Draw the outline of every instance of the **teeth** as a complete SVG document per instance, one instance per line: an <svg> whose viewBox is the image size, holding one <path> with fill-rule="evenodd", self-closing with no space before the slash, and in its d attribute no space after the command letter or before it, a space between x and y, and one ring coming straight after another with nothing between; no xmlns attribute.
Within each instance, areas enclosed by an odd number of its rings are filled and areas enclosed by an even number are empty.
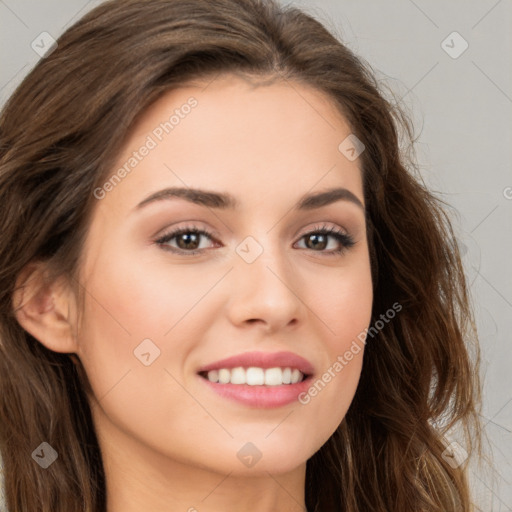
<svg viewBox="0 0 512 512"><path fill-rule="evenodd" d="M270 369L266 369L265 372L265 385L273 386L278 385L283 385L282 372L281 368L272 368Z"/></svg>
<svg viewBox="0 0 512 512"><path fill-rule="evenodd" d="M231 378L230 371L227 369L220 369L218 372L218 378L220 383L229 383Z"/></svg>
<svg viewBox="0 0 512 512"><path fill-rule="evenodd" d="M210 382L226 384L226 383L235 384L246 384L254 386L260 385L275 386L286 384L294 384L302 381L304 376L298 369L274 367L276 368L263 369L256 367L250 367L246 369L242 367L237 367L230 369L226 369L212 370L207 373L207 377Z"/></svg>
<svg viewBox="0 0 512 512"><path fill-rule="evenodd" d="M233 384L245 384L246 382L246 378L245 371L242 367L232 368L229 382ZM228 372L229 374L229 370L225 370Z"/></svg>
<svg viewBox="0 0 512 512"><path fill-rule="evenodd" d="M246 370L245 375L245 380L248 385L264 385L264 370L260 368L255 367L251 367ZM243 371L243 368L240 369Z"/></svg>
<svg viewBox="0 0 512 512"><path fill-rule="evenodd" d="M302 376L301 372L299 370L295 369L293 369L291 375L291 383L293 384L297 383L301 380Z"/></svg>
<svg viewBox="0 0 512 512"><path fill-rule="evenodd" d="M219 375L217 370L213 370L209 372L208 373L208 379L212 382L218 382L219 380Z"/></svg>

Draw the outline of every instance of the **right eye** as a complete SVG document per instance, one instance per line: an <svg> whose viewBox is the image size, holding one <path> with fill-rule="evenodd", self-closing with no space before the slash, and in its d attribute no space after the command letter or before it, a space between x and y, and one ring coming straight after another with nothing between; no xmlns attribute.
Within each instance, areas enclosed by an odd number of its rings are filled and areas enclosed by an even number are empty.
<svg viewBox="0 0 512 512"><path fill-rule="evenodd" d="M212 234L205 230L196 228L195 226L185 226L164 234L154 241L165 250L181 254L192 255L199 254L205 250L205 248L199 248L202 236L211 240L215 240ZM175 238L177 247L170 244Z"/></svg>

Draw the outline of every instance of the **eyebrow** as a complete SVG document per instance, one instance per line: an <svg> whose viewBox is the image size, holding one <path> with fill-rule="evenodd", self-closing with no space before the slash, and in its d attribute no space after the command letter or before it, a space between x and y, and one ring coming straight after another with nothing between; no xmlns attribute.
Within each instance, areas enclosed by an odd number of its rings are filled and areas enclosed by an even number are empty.
<svg viewBox="0 0 512 512"><path fill-rule="evenodd" d="M152 194L147 197L137 205L135 209L138 210L147 205L159 201L179 198L198 205L218 209L237 209L240 204L236 198L230 194L226 193L213 192L201 189L189 188L173 187L163 189ZM347 201L357 205L364 211L365 207L356 195L346 188L334 188L328 190L305 195L301 197L295 206L295 210L304 211L320 208L341 200Z"/></svg>

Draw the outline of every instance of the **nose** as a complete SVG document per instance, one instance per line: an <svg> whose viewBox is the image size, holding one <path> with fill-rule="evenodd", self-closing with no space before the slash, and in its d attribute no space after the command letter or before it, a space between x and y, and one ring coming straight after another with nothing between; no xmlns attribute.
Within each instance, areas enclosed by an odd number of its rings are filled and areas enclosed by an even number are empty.
<svg viewBox="0 0 512 512"><path fill-rule="evenodd" d="M300 291L300 281L294 271L281 248L269 248L267 243L261 255L250 263L235 254L235 267L231 273L231 278L233 283L228 304L228 315L232 323L238 327L245 327L257 325L267 333L274 332L284 328L293 328L298 326L304 314L305 306Z"/></svg>

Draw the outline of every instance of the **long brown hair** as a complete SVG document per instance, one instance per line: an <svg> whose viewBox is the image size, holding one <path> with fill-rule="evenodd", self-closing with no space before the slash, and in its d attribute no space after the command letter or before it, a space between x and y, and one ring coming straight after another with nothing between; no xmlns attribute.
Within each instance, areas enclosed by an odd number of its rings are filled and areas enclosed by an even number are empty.
<svg viewBox="0 0 512 512"><path fill-rule="evenodd" d="M69 354L54 353L21 328L14 315L13 293L20 275L29 262L46 261L49 281L65 275L81 291L76 279L82 247L95 202L94 189L104 183L135 119L159 96L189 80L233 72L308 84L330 97L365 146L361 159L374 292L372 324L397 301L403 309L372 338L368 338L359 386L345 418L330 439L307 461L306 500L309 512L416 511L473 511L465 463L453 468L445 459L446 431L461 424L465 437L458 441L470 455L481 451L479 349L463 270L451 223L441 201L423 186L413 162L401 150L400 133L411 142L414 134L406 116L381 92L372 70L315 20L298 9L263 0L109 0L93 10L59 37L57 48L37 64L6 103L0 118L0 452L4 460L6 500L9 512L105 512L105 474L87 399L87 379L81 364ZM42 472L29 455L45 440L59 453L59 461Z"/></svg>

